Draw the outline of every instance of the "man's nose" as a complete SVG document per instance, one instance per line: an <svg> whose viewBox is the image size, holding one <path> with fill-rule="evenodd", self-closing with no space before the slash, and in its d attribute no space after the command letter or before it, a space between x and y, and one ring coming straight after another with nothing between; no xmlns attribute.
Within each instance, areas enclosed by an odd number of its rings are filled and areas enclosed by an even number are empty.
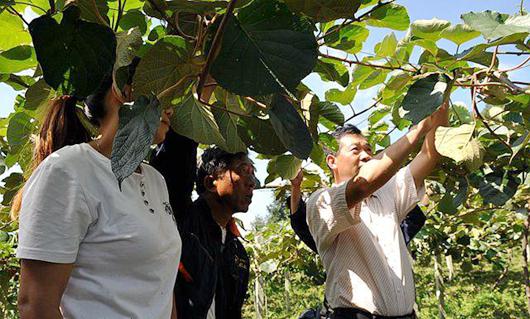
<svg viewBox="0 0 530 319"><path fill-rule="evenodd" d="M366 162L372 159L372 158L371 154L366 151L363 151L361 154L360 160L364 162Z"/></svg>

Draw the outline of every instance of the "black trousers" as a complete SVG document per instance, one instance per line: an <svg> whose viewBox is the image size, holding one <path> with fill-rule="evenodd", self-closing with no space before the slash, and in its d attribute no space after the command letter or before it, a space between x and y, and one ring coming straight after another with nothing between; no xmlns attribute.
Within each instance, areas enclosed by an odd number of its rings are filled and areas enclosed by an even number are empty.
<svg viewBox="0 0 530 319"><path fill-rule="evenodd" d="M417 318L414 312L408 315L400 316L385 316L372 314L364 310L355 308L335 308L330 318L333 319L415 319Z"/></svg>

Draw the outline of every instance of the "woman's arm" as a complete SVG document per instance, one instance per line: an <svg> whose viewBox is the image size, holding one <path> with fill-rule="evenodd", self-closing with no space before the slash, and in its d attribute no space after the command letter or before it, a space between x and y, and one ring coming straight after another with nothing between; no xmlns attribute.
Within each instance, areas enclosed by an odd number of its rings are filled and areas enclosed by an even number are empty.
<svg viewBox="0 0 530 319"><path fill-rule="evenodd" d="M52 319L63 318L59 309L62 296L73 268L73 264L60 264L34 260L21 259L20 288L18 298L18 306L21 319L31 319L35 318L42 319Z"/></svg>

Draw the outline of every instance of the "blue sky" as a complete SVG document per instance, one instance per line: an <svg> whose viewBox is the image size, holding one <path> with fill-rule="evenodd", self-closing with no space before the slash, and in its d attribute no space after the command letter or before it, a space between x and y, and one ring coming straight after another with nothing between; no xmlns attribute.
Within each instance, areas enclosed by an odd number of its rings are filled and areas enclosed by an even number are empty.
<svg viewBox="0 0 530 319"><path fill-rule="evenodd" d="M425 0L397 0L396 3L404 5L408 10L411 21L422 19L428 19L437 18L447 20L453 23L462 23L459 15L472 11L479 11L490 10L512 14L519 10L520 0L445 0L441 1ZM252 204L248 213L238 215L248 225L257 216L266 214L266 206L272 202L273 198L272 191L268 190L257 190ZM0 83L0 117L4 117L12 111L13 102L17 93L5 84ZM373 47L392 31L384 28L370 28L370 35L362 48L364 52L373 52ZM372 104L372 99L376 96L377 88L373 88L365 91L359 91L352 105L358 111ZM317 75L311 75L303 81L320 97L324 100L324 92L331 88L329 84L322 82ZM530 82L530 75L528 75L528 67L511 74L511 78L519 81ZM501 65L509 66L519 64L524 58L516 56L502 56ZM262 182L267 175L265 161L256 160L258 177ZM469 105L469 95L467 91L460 90L453 95L453 101L461 101ZM451 42L441 39L437 44L451 53L455 52L456 46ZM352 124L358 125L361 129L366 127L366 116L353 119ZM479 38L463 45L462 50L483 39ZM352 114L348 106L343 108L346 117ZM398 32L394 31L398 39L404 36L405 32ZM412 59L412 63L417 61L418 51ZM393 140L401 135L397 133L391 136Z"/></svg>

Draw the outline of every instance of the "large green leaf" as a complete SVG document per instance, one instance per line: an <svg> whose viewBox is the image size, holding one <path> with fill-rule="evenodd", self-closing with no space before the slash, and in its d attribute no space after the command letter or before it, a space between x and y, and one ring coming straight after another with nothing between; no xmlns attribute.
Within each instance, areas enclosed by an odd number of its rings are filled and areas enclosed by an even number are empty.
<svg viewBox="0 0 530 319"><path fill-rule="evenodd" d="M442 155L451 158L458 164L462 163L466 165L471 172L481 167L484 151L477 139L473 139L474 125L469 124L465 124L458 127L441 127L437 128L435 136L435 146L437 151Z"/></svg>
<svg viewBox="0 0 530 319"><path fill-rule="evenodd" d="M24 107L29 110L35 110L45 105L53 96L52 90L46 83L43 79L41 79L28 88L25 94L26 102Z"/></svg>
<svg viewBox="0 0 530 319"><path fill-rule="evenodd" d="M119 26L118 31L126 31L131 29L136 28L140 31L143 36L147 31L147 23L145 14L138 10L130 10L123 15L119 22Z"/></svg>
<svg viewBox="0 0 530 319"><path fill-rule="evenodd" d="M374 11L368 15L368 19L366 20L366 24L377 27L383 27L392 29L402 31L406 30L409 26L410 20L408 13L405 7L394 3L389 3L389 4L382 6Z"/></svg>
<svg viewBox="0 0 530 319"><path fill-rule="evenodd" d="M76 3L80 10L81 18L88 21L105 25L109 25L110 20L107 16L109 10L108 1L104 0L75 0Z"/></svg>
<svg viewBox="0 0 530 319"><path fill-rule="evenodd" d="M183 38L178 36L167 36L159 40L153 47L151 47L145 54L137 67L133 80L133 87L135 94L143 95L151 93L159 94L186 77L191 77L200 71L199 67L190 63L192 50ZM182 85L177 87L172 90L171 94L166 94L167 98L162 98L161 103L164 108L169 107L174 96L183 94L184 89L188 87L191 80L182 81Z"/></svg>
<svg viewBox="0 0 530 319"><path fill-rule="evenodd" d="M238 123L238 134L248 147L261 154L274 155L279 155L284 153L288 150L284 146L274 130L274 129L269 121L253 117L240 117Z"/></svg>
<svg viewBox="0 0 530 319"><path fill-rule="evenodd" d="M10 118L6 136L8 142L12 152L16 153L22 149L22 147L28 143L29 139L35 128L35 125L31 116L24 112L17 112Z"/></svg>
<svg viewBox="0 0 530 319"><path fill-rule="evenodd" d="M247 147L240 137L239 138L237 123L237 116L233 115L226 111L222 110L222 106L219 108L213 108L212 111L215 120L224 139L225 143L220 145L218 145L230 153L247 152Z"/></svg>
<svg viewBox="0 0 530 319"><path fill-rule="evenodd" d="M486 39L490 40L511 35L517 33L530 33L530 15L519 15L511 16L488 10L486 11L477 13L473 12L468 13L461 16L466 24L473 29L479 31Z"/></svg>
<svg viewBox="0 0 530 319"><path fill-rule="evenodd" d="M477 37L480 35L480 32L474 30L467 25L463 24L458 24L445 28L441 33L441 37L449 40L458 45L460 45Z"/></svg>
<svg viewBox="0 0 530 319"><path fill-rule="evenodd" d="M400 115L404 118L410 120L413 124L417 124L422 120L434 112L444 101L444 99L448 90L450 79L446 74L433 73L414 82L410 87L400 106Z"/></svg>
<svg viewBox="0 0 530 319"><path fill-rule="evenodd" d="M519 184L516 179L512 174L508 174L503 178L503 171L495 171L485 175L480 173L471 174L469 179L472 186L478 189L481 196L485 204L491 203L497 206L502 206L511 198L515 195Z"/></svg>
<svg viewBox="0 0 530 319"><path fill-rule="evenodd" d="M285 96L279 94L274 96L269 113L271 123L279 138L283 144L292 154L301 159L305 159L309 157L313 146L312 138L307 127L299 114Z"/></svg>
<svg viewBox="0 0 530 319"><path fill-rule="evenodd" d="M336 25L331 28L330 29L324 39L326 46L337 49L345 51L352 54L360 52L362 50L363 44L369 35L369 31L363 23L354 23L346 26Z"/></svg>
<svg viewBox="0 0 530 319"><path fill-rule="evenodd" d="M160 124L161 109L159 107L159 102L155 95L138 97L132 105L123 105L119 111L119 127L113 142L113 147L111 157L111 164L112 170L117 178L120 189L122 181L133 173L138 167L148 154L156 132Z"/></svg>
<svg viewBox="0 0 530 319"><path fill-rule="evenodd" d="M27 69L36 67L37 63L33 47L24 45L25 46L18 46L2 52L0 54L0 73L16 73Z"/></svg>
<svg viewBox="0 0 530 319"><path fill-rule="evenodd" d="M328 121L334 124L339 126L343 125L345 120L344 115L338 106L329 102L326 101L317 103L318 107L318 113L320 118L320 122L323 122L323 120Z"/></svg>
<svg viewBox="0 0 530 319"><path fill-rule="evenodd" d="M331 81L336 82L345 88L349 82L349 72L347 68L339 61L323 58L325 59L319 59L315 67L314 72L318 73L323 81Z"/></svg>
<svg viewBox="0 0 530 319"><path fill-rule="evenodd" d="M229 91L240 95L251 96L257 96L289 90L294 90L305 76L312 72L317 60L318 50L317 42L313 33L314 27L310 22L292 14L285 4L274 0L256 0L247 6L241 9L236 17L231 17L228 21L224 31L220 50L211 68L211 74L221 86Z"/></svg>
<svg viewBox="0 0 530 319"><path fill-rule="evenodd" d="M353 82L348 85L345 90L335 89L336 88L331 89L326 92L325 91L325 96L326 100L333 102L336 102L341 104L346 105L350 104L353 100L354 99L357 92L357 82Z"/></svg>
<svg viewBox="0 0 530 319"><path fill-rule="evenodd" d="M385 58L390 57L394 55L396 50L398 41L393 32L392 32L383 39L380 43L376 44L374 51L378 59L379 58Z"/></svg>
<svg viewBox="0 0 530 319"><path fill-rule="evenodd" d="M281 155L274 158L269 161L267 168L267 172L270 174L276 174L283 179L290 180L294 178L298 173L302 165L302 161L294 156L290 155Z"/></svg>
<svg viewBox="0 0 530 319"><path fill-rule="evenodd" d="M178 133L189 138L194 140L199 143L208 144L225 145L225 140L223 137L211 111L208 107L198 101L193 93L188 93L175 109L175 113L172 118L171 121L172 128Z"/></svg>
<svg viewBox="0 0 530 319"><path fill-rule="evenodd" d="M525 39L528 34L526 33L516 33L491 42L479 44L466 50L461 53L456 55L457 59L476 62L481 64L489 66L491 62L491 57L492 53L489 52L485 52L487 48L508 44L523 44ZM489 58L483 59L486 61L476 60L478 59L482 59L486 53Z"/></svg>
<svg viewBox="0 0 530 319"><path fill-rule="evenodd" d="M353 18L355 13L359 8L361 4L361 0L284 0L292 11L302 13L312 18L316 22L324 22L331 21L342 18Z"/></svg>
<svg viewBox="0 0 530 319"><path fill-rule="evenodd" d="M411 29L411 35L420 38L435 41L441 38L441 34L444 30L450 26L450 21L442 20L435 18L428 20L417 20L412 23L410 27Z"/></svg>
<svg viewBox="0 0 530 319"><path fill-rule="evenodd" d="M133 28L129 30L120 32L116 34L117 43L116 52L116 60L113 69L114 82L113 83L120 92L129 79L130 75L128 66L132 63L137 51L142 44L142 35L138 28Z"/></svg>
<svg viewBox="0 0 530 319"><path fill-rule="evenodd" d="M7 10L2 10L0 13L0 51L7 50L17 46L31 43L31 38L27 32L24 28L23 24L19 17L13 14L8 13Z"/></svg>
<svg viewBox="0 0 530 319"><path fill-rule="evenodd" d="M47 15L34 19L29 26L30 31L38 60L42 69L45 81L56 90L60 87L67 93L83 97L90 95L100 84L104 76L110 74L115 61L116 39L112 30L104 26L79 19L79 8L70 5L63 13L60 25L53 17Z"/></svg>

